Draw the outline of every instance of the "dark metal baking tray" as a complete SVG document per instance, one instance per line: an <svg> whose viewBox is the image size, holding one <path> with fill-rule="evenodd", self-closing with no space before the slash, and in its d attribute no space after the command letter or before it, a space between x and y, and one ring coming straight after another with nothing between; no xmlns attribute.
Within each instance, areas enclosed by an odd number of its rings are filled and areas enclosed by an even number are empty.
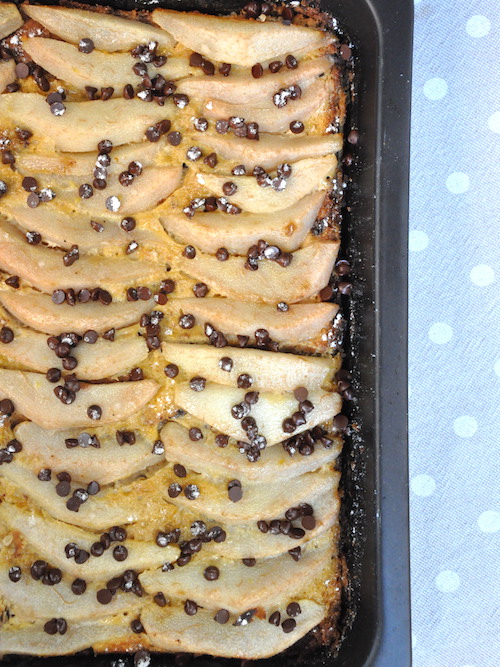
<svg viewBox="0 0 500 667"><path fill-rule="evenodd" d="M360 426L358 435L347 441L343 460L343 546L349 573L349 585L345 592L342 613L345 635L335 655L321 647L310 653L294 653L259 662L270 667L306 664L311 667L407 667L411 664L410 625L407 437L407 243L410 95L413 12L413 0L321 0L318 6L336 18L340 30L354 46L356 94L349 116L350 125L359 129L360 140L355 148L357 166L352 170L343 222L343 251L353 264L354 290L347 310L349 322L349 357L357 394L350 416ZM245 2L232 0L97 0L85 3L127 10L162 6L180 10L196 10L222 14L241 9ZM119 656L93 656L89 651L78 655L46 659L11 657L4 663L18 667L109 667ZM192 661L195 667L219 667L242 662L198 657ZM151 666L168 667L182 663L172 655L156 655ZM131 657L122 656L128 666L133 663ZM38 4L60 4L53 0L46 0Z"/></svg>

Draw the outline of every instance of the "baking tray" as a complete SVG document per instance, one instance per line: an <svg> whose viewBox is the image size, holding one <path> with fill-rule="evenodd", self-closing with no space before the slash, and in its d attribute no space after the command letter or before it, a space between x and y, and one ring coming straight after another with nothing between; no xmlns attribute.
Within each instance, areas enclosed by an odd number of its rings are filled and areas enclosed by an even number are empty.
<svg viewBox="0 0 500 667"><path fill-rule="evenodd" d="M166 655L153 655L152 667L167 667L192 664L196 667L218 667L247 663L278 667L293 665L340 667L408 667L411 663L410 632L407 421L407 244L410 90L413 16L413 0L321 0L317 5L337 19L339 32L355 47L355 93L347 121L360 132L358 144L354 147L355 165L351 172L342 226L342 252L353 264L354 291L344 310L348 320L347 360L353 374L356 396L349 415L360 428L355 436L347 440L342 463L343 511L343 548L350 580L344 592L340 620L343 637L334 654L323 646L311 652L296 651L263 661L239 661ZM245 2L232 0L97 0L86 5L107 5L117 9L146 9L160 6L180 10L194 10L222 14L240 10ZM95 657L88 651L76 655L45 659L10 657L3 663L20 667L109 667L122 656L125 665L133 665L131 656L103 655ZM56 1L46 0L38 4L60 4Z"/></svg>

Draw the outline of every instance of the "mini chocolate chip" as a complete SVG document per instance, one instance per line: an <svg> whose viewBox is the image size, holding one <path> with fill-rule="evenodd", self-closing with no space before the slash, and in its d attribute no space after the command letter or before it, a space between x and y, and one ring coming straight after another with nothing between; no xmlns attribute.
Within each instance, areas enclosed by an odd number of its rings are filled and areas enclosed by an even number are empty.
<svg viewBox="0 0 500 667"><path fill-rule="evenodd" d="M279 611L274 611L269 617L268 622L272 625L276 626L277 627L280 625L281 621L281 615Z"/></svg>
<svg viewBox="0 0 500 667"><path fill-rule="evenodd" d="M269 526L267 522L262 520L261 520L257 522L257 526L260 532L265 533L267 533L269 530Z"/></svg>
<svg viewBox="0 0 500 667"><path fill-rule="evenodd" d="M92 496L97 494L100 490L100 486L98 482L94 480L88 484L87 489L87 493Z"/></svg>
<svg viewBox="0 0 500 667"><path fill-rule="evenodd" d="M159 607L165 607L167 603L164 594L161 592L159 592L154 595L153 600Z"/></svg>
<svg viewBox="0 0 500 667"><path fill-rule="evenodd" d="M297 602L293 602L288 605L286 609L286 613L291 617L295 617L301 614L302 611L300 606Z"/></svg>
<svg viewBox="0 0 500 667"><path fill-rule="evenodd" d="M237 386L240 388L247 389L251 387L253 383L253 379L249 374L243 373L238 376L237 381Z"/></svg>
<svg viewBox="0 0 500 667"><path fill-rule="evenodd" d="M93 195L93 189L91 185L87 183L80 185L78 190L79 196L83 199L87 199L92 197Z"/></svg>
<svg viewBox="0 0 500 667"><path fill-rule="evenodd" d="M237 189L238 189L235 183L231 182L227 182L223 184L222 188L223 192L226 196L230 196L236 193Z"/></svg>
<svg viewBox="0 0 500 667"><path fill-rule="evenodd" d="M179 319L179 324L181 328L185 329L189 329L193 327L195 323L195 319L193 315L191 314L184 314L186 315L182 315Z"/></svg>
<svg viewBox="0 0 500 667"><path fill-rule="evenodd" d="M222 448L227 446L229 441L229 436L222 434L218 434L215 438L215 442L218 446Z"/></svg>
<svg viewBox="0 0 500 667"><path fill-rule="evenodd" d="M309 515L307 515L302 518L301 523L303 528L308 531L313 530L316 526L316 521L313 516Z"/></svg>
<svg viewBox="0 0 500 667"><path fill-rule="evenodd" d="M119 545L113 548L113 558L118 561L125 561L128 556L128 552L127 548L123 545Z"/></svg>
<svg viewBox="0 0 500 667"><path fill-rule="evenodd" d="M130 624L131 629L135 634L139 634L144 632L144 628L140 620L138 619L133 619Z"/></svg>
<svg viewBox="0 0 500 667"><path fill-rule="evenodd" d="M228 121L224 119L220 119L216 121L215 128L217 133L221 134L225 134L228 132L229 128L229 121Z"/></svg>
<svg viewBox="0 0 500 667"><path fill-rule="evenodd" d="M195 601L190 600L186 600L184 606L184 610L187 615L192 616L196 614L198 610L198 606Z"/></svg>
<svg viewBox="0 0 500 667"><path fill-rule="evenodd" d="M56 493L61 497L63 497L68 496L71 491L71 487L69 481L61 481L56 485L55 490L56 488Z"/></svg>
<svg viewBox="0 0 500 667"><path fill-rule="evenodd" d="M169 364L164 368L164 372L166 376L170 378L174 378L178 375L179 371L179 367L174 364Z"/></svg>
<svg viewBox="0 0 500 667"><path fill-rule="evenodd" d="M9 277L5 280L5 284L15 289L18 289L20 285L20 281L18 276L14 275Z"/></svg>
<svg viewBox="0 0 500 667"><path fill-rule="evenodd" d="M88 407L87 412L88 417L93 420L100 420L102 416L102 409L97 405L92 405Z"/></svg>
<svg viewBox="0 0 500 667"><path fill-rule="evenodd" d="M218 579L220 574L219 569L215 566L208 566L204 571L204 578L208 581L214 581Z"/></svg>
<svg viewBox="0 0 500 667"><path fill-rule="evenodd" d="M358 143L360 136L359 132L357 129L353 129L348 133L347 138L347 140L350 144L355 145Z"/></svg>
<svg viewBox="0 0 500 667"><path fill-rule="evenodd" d="M78 46L78 50L83 53L87 54L91 53L94 49L95 48L94 43L91 38L82 38L79 42Z"/></svg>
<svg viewBox="0 0 500 667"><path fill-rule="evenodd" d="M283 620L282 626L283 632L288 633L292 632L295 628L296 626L296 622L293 618L289 618L284 621Z"/></svg>
<svg viewBox="0 0 500 667"><path fill-rule="evenodd" d="M128 99L133 99L134 97L134 89L132 85L130 84L126 84L123 89L122 96L123 94L123 98Z"/></svg>
<svg viewBox="0 0 500 667"><path fill-rule="evenodd" d="M111 591L106 588L105 588L98 590L96 595L97 601L101 604L105 605L110 603L113 599L113 595Z"/></svg>
<svg viewBox="0 0 500 667"><path fill-rule="evenodd" d="M169 485L168 492L169 497L174 498L175 498L181 493L182 489L182 487L177 483L173 483Z"/></svg>
<svg viewBox="0 0 500 667"><path fill-rule="evenodd" d="M189 436L190 440L195 441L193 442L200 441L203 437L202 431L199 428L193 427L189 429Z"/></svg>
<svg viewBox="0 0 500 667"><path fill-rule="evenodd" d="M225 624L228 622L230 615L228 611L224 609L219 609L216 613L214 617L214 620L220 624Z"/></svg>
<svg viewBox="0 0 500 667"><path fill-rule="evenodd" d="M12 342L14 339L14 333L13 331L10 327L4 326L0 329L0 342L4 344L8 344Z"/></svg>
<svg viewBox="0 0 500 667"><path fill-rule="evenodd" d="M206 385L206 379L200 376L194 376L190 381L190 388L194 391L199 392L204 390Z"/></svg>
<svg viewBox="0 0 500 667"><path fill-rule="evenodd" d="M253 65L251 69L251 71L253 78L257 79L262 77L263 75L263 68L261 64L257 63L258 64Z"/></svg>
<svg viewBox="0 0 500 667"><path fill-rule="evenodd" d="M36 208L40 203L40 198L38 194L34 192L32 192L28 195L27 199L27 203L28 207L32 208Z"/></svg>
<svg viewBox="0 0 500 667"><path fill-rule="evenodd" d="M18 566L12 566L9 570L8 574L10 581L14 582L14 583L18 582L21 578L22 574L22 569Z"/></svg>
<svg viewBox="0 0 500 667"><path fill-rule="evenodd" d="M283 66L283 62L281 61L274 61L269 64L269 69L272 74L279 72L280 70Z"/></svg>
<svg viewBox="0 0 500 667"><path fill-rule="evenodd" d="M199 497L200 493L198 486L194 484L188 484L184 489L184 495L185 495L187 499L192 500L196 499Z"/></svg>
<svg viewBox="0 0 500 667"><path fill-rule="evenodd" d="M85 593L87 586L86 581L80 578L76 578L72 583L71 585L71 589L74 595L81 595Z"/></svg>
<svg viewBox="0 0 500 667"><path fill-rule="evenodd" d="M181 109L184 109L189 103L189 98L187 95L183 94L174 94L173 97L173 101L176 106Z"/></svg>

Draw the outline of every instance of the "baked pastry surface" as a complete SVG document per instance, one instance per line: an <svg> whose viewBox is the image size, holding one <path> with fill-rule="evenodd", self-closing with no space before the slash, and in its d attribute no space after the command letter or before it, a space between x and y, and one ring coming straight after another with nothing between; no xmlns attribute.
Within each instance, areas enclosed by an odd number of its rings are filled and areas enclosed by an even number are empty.
<svg viewBox="0 0 500 667"><path fill-rule="evenodd" d="M162 10L141 16L39 6L0 5L0 38L4 38L0 75L0 654L63 655L91 647L97 651L176 651L255 659L281 653L323 622L340 600L340 575L338 555L339 474L334 464L342 446L338 373L342 359L333 347L332 325L339 312L328 287L340 244L333 215L345 104L334 37L305 21L214 17Z"/></svg>

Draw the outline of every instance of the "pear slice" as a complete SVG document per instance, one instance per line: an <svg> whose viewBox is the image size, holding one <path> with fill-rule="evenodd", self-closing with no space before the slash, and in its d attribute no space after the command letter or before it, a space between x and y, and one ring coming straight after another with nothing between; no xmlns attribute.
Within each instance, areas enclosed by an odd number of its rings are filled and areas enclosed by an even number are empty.
<svg viewBox="0 0 500 667"><path fill-rule="evenodd" d="M331 359L253 349L243 349L232 347L226 347L222 350L206 345L162 343L162 351L167 362L176 364L188 378L199 375L211 382L236 387L239 374L249 374L253 381L252 390L265 391L283 391L292 392L299 387L304 387L309 390L316 390L333 378L333 364ZM223 358L230 358L233 365L229 371L222 369L219 362Z"/></svg>
<svg viewBox="0 0 500 667"><path fill-rule="evenodd" d="M342 150L343 138L341 133L315 136L301 135L277 135L260 133L258 142L252 142L239 138L233 134L220 135L216 134L205 135L197 142L238 165L242 163L250 174L255 166L259 166L269 171L275 170L282 163L293 163L306 158L321 157L334 154Z"/></svg>
<svg viewBox="0 0 500 667"><path fill-rule="evenodd" d="M165 562L175 561L180 551L177 546L158 547L154 542L145 542L127 539L124 543L129 553L126 562L116 561L112 554L113 548L108 549L100 558L89 558L84 564L77 564L73 558L67 558L65 554L65 546L74 542L80 548L90 552L91 545L100 538L100 533L93 532L58 521L48 516L22 509L4 501L0 506L0 519L9 529L18 533L29 543L39 556L43 558L53 566L57 566L70 576L83 578L87 581L97 581L101 582L123 573L124 569L133 569L140 571L161 566Z"/></svg>
<svg viewBox="0 0 500 667"><path fill-rule="evenodd" d="M315 221L325 197L324 191L318 191L305 196L296 205L277 212L271 217L255 213L244 212L235 218L219 211L215 213L200 213L190 220L183 214L173 210L160 214L160 219L166 231L184 244L195 244L201 251L214 254L221 247L226 248L230 254L246 255L248 249L262 239L273 245L277 245L282 251L291 252L300 247Z"/></svg>
<svg viewBox="0 0 500 667"><path fill-rule="evenodd" d="M79 426L88 427L110 423L126 419L137 412L147 404L157 392L158 385L150 379L133 382L118 382L98 385L84 384L76 395L75 401L69 405L64 405L54 394L52 384L47 381L44 375L21 371L0 369L0 387L3 394L12 400L18 413L23 415L40 426L49 429L60 430ZM102 415L98 423L87 415L87 409L95 404L102 409Z"/></svg>
<svg viewBox="0 0 500 667"><path fill-rule="evenodd" d="M315 500L314 509L314 516L316 520L316 526L312 531L307 531L302 538L292 540L289 536L281 534L276 535L269 532L265 534L260 531L255 520L254 521L222 525L227 534L227 539L223 544L211 543L204 545L203 549L206 554L222 556L226 558L265 558L285 554L292 548L306 545L320 536L330 533L330 544L337 539L337 526L331 535L330 529L338 523L340 504L337 493L329 492ZM338 484L340 474L333 472L334 484ZM265 520L281 519L284 517L268 516Z"/></svg>
<svg viewBox="0 0 500 667"><path fill-rule="evenodd" d="M80 176L87 176L93 172L97 158L97 152L81 153L62 153L58 152L47 154L30 151L21 151L16 157L16 168L22 175L31 175L35 173L46 173L69 176L73 175ZM109 156L111 162L107 168L108 174L116 174L126 170L130 162L135 160L140 161L143 168L153 166L158 155L162 150L163 146L161 142L151 142L146 141L114 147Z"/></svg>
<svg viewBox="0 0 500 667"><path fill-rule="evenodd" d="M15 69L15 62L16 61L12 60L7 62L0 62L0 93L4 92L7 85L13 82L15 82L16 78Z"/></svg>
<svg viewBox="0 0 500 667"><path fill-rule="evenodd" d="M96 49L111 52L129 50L139 44L147 44L153 40L163 49L171 49L175 43L170 35L156 26L136 20L131 20L113 15L71 8L51 7L30 5L22 8L26 14L49 30L54 35L70 43L77 44L84 38L90 38L94 43Z"/></svg>
<svg viewBox="0 0 500 667"><path fill-rule="evenodd" d="M156 9L152 15L153 21L172 35L174 39L193 51L198 51L208 58L249 68L256 63L271 59L283 53L283 49L290 53L305 49L314 50L324 43L324 33L318 30L296 25L286 26L276 22L267 22L264 27L259 21L250 21L239 18L217 17L199 14L187 13L162 9Z"/></svg>
<svg viewBox="0 0 500 667"><path fill-rule="evenodd" d="M98 339L95 344L88 344L82 343L72 351L72 356L76 358L78 362L77 371L78 377L84 380L97 380L106 378L133 368L139 364L147 357L148 349L144 338L135 334L129 335L116 334L114 342ZM9 361L21 366L28 370L46 373L49 368L58 368L64 372L61 361L47 345L47 336L27 329L14 327L15 336L11 344L0 347L0 359L3 357Z"/></svg>
<svg viewBox="0 0 500 667"><path fill-rule="evenodd" d="M230 118L234 116L244 118L246 122L258 122L260 132L289 132L291 121L298 120L306 123L312 115L327 104L334 94L333 86L330 79L318 79L303 92L301 98L278 110L269 98L266 108L258 108L249 104L231 104L218 100L206 99L203 109L204 114L208 119ZM324 127L325 123L320 126Z"/></svg>
<svg viewBox="0 0 500 667"><path fill-rule="evenodd" d="M284 108L277 108L269 97L266 107L260 108L253 106L250 100L243 103L232 103L211 99L208 92L205 96L205 101L203 109L204 115L209 119L228 119L234 116L244 118L246 122L258 122L260 132L276 133L287 132L292 121L299 120L305 122L317 111L332 99L334 95L334 87L331 79L320 78L313 83L302 93L301 99L288 103Z"/></svg>
<svg viewBox="0 0 500 667"><path fill-rule="evenodd" d="M85 593L80 596L75 596L68 581L64 579L59 583L52 586L44 586L41 581L34 581L26 571L19 581L14 583L9 579L7 569L1 569L0 574L0 596L3 596L14 614L24 620L49 619L53 617L62 617L71 622L94 618L98 619L120 613L137 611L145 603L137 597L118 590L110 605L101 605L96 598L96 593L103 585L89 584ZM0 638L3 633L0 629Z"/></svg>
<svg viewBox="0 0 500 667"><path fill-rule="evenodd" d="M15 4L11 3L2 3L0 5L0 39L7 37L23 25L23 19Z"/></svg>
<svg viewBox="0 0 500 667"><path fill-rule="evenodd" d="M0 627L0 647L3 654L30 655L40 657L70 655L98 644L109 646L117 645L121 647L130 641L130 618L120 615L117 619L102 619L70 623L67 632L63 635L58 634L48 635L44 630L44 620L27 624L20 624L18 619L12 619Z"/></svg>
<svg viewBox="0 0 500 667"><path fill-rule="evenodd" d="M246 522L256 521L271 516L283 516L290 506L291 498L296 505L300 503L307 503L314 507L317 500L327 493L333 494L335 487L335 482L330 470L314 472L288 480L271 484L254 484L243 488L243 498L238 502L232 502L228 499L227 490L223 488L223 493L204 492L203 484L200 484L200 497L196 500L189 500L182 494L175 498L172 503L188 510L198 511L207 517L217 521L223 521L226 528ZM10 479L12 465L10 463L8 472L4 475ZM28 494L32 495L34 491L30 490ZM113 516L118 513L114 510Z"/></svg>
<svg viewBox="0 0 500 667"><path fill-rule="evenodd" d="M83 256L71 266L64 266L63 261L64 252L42 246L29 245L21 232L7 223L0 221L0 269L18 276L40 290L51 294L56 289L67 289L72 288L76 290L92 287L96 285L107 286L113 285L120 286L143 284L160 280L164 273L161 266L145 260L134 259L128 256L104 258L96 256Z"/></svg>
<svg viewBox="0 0 500 667"><path fill-rule="evenodd" d="M62 115L57 117L53 115L43 96L33 93L17 93L3 94L0 98L0 117L8 119L20 126L29 129L35 134L50 140L54 143L55 147L62 151L86 152L94 150L99 142L104 138L108 139L116 146L133 142L142 142L148 127L163 119L172 119L174 112L170 106L161 107L155 104L148 104L139 99L128 100L120 98L115 98L105 101L65 102L66 112Z"/></svg>
<svg viewBox="0 0 500 667"><path fill-rule="evenodd" d="M320 622L327 614L327 608L309 600L299 600L302 612L297 619L297 624L292 632L285 634L281 627L276 627L268 622L267 618L261 619L256 617L247 625L234 625L234 617L229 623L222 625L213 620L213 611L200 609L195 616L188 617L182 609L163 609L147 606L141 615L141 621L152 643L165 650L175 652L180 650L198 654L202 653L233 658L260 659L279 653L296 642Z"/></svg>
<svg viewBox="0 0 500 667"><path fill-rule="evenodd" d="M133 65L137 62L129 53L107 53L95 50L90 54L81 53L76 46L58 40L35 37L30 39L24 39L22 44L25 51L31 56L32 60L57 78L73 86L81 88L92 86L98 88L110 86L115 87L115 95L121 96L123 88L129 83L133 85L142 80L132 70ZM175 80L189 76L197 71L190 67L187 58L169 57L165 65L154 69L154 74L160 74L167 80Z"/></svg>
<svg viewBox="0 0 500 667"><path fill-rule="evenodd" d="M5 291L0 293L0 303L13 315L25 325L42 332L54 335L69 331L82 335L89 330L94 330L100 335L113 328L119 329L139 322L141 315L151 311L153 300L130 302L113 302L105 307L99 302L80 303L75 306L71 306L66 303L58 305L54 304L50 296L33 292L18 293Z"/></svg>
<svg viewBox="0 0 500 667"><path fill-rule="evenodd" d="M196 99L217 100L233 104L248 104L250 99L253 108L269 108L273 103L273 95L281 89L297 84L305 90L311 84L321 75L325 75L332 68L332 62L327 56L306 61L294 70L283 69L277 74L266 73L263 77L255 79L250 72L241 72L232 74L228 77L217 75L209 77L203 75L186 78L178 81L178 91ZM293 105L296 101L292 101L288 104Z"/></svg>
<svg viewBox="0 0 500 667"><path fill-rule="evenodd" d="M231 413L232 406L242 403L247 390L210 383L207 383L205 389L199 392L191 390L189 382L181 382L175 386L175 402L179 407L212 427L217 431L231 436L239 440L247 441L247 436L241 425L241 421L234 418ZM284 433L282 425L284 420L291 417L294 412L298 410L298 404L292 393L261 392L257 403L251 407L250 415L255 419L260 434L266 438L268 446L274 445L286 439L291 434ZM308 398L315 408L307 415L307 423L296 428L295 435L331 419L340 411L342 402L338 394L310 390Z"/></svg>
<svg viewBox="0 0 500 667"><path fill-rule="evenodd" d="M0 479L4 478L13 484L39 508L57 520L86 529L104 532L112 525L122 525L148 519L144 503L137 503L137 498L133 496L133 492L125 495L114 489L102 489L97 496L89 498L87 502L83 503L77 512L69 510L66 506L67 499L59 497L55 488L56 482L50 482L40 481L36 474L23 465L23 457L17 457L16 461L0 469Z"/></svg>
<svg viewBox="0 0 500 667"><path fill-rule="evenodd" d="M113 251L122 255L131 239L131 235L123 230L116 222L107 220L105 216L86 214L75 211L69 212L67 207L58 200L51 203L49 207L45 206L39 206L34 209L27 207L25 197L21 195L13 197L6 197L2 203L3 213L10 222L14 222L27 231L36 231L40 233L44 241L64 249L70 249L72 245L78 245L80 252L95 250L97 245L101 249ZM165 237L162 229L154 230L137 228L133 234L133 239L141 246L153 246L159 248L165 244ZM101 224L103 228L103 232L96 232L90 225L91 219Z"/></svg>
<svg viewBox="0 0 500 667"><path fill-rule="evenodd" d="M180 258L180 267L184 272L207 284L213 293L238 299L243 297L249 301L275 303L280 302L293 303L314 297L329 281L339 248L339 242L325 242L317 241L293 253L293 261L289 266L284 268L272 260L262 260L257 271L244 269L245 260L240 257L231 257L225 261L222 270L220 261L214 256L198 253L194 259ZM280 315L274 315L277 320ZM314 266L314 273L310 270Z"/></svg>
<svg viewBox="0 0 500 667"><path fill-rule="evenodd" d="M193 442L189 437L188 430L176 422L169 422L163 428L160 435L165 447L165 455L168 460L177 462L197 472L206 474L214 478L221 477L230 477L239 479L243 484L272 483L286 481L317 469L326 464L332 463L341 451L342 445L340 438L335 439L331 449L326 449L320 446L316 447L314 453L309 456L302 456L298 454L291 456L280 447L271 447L262 451L259 461L251 463L236 448L230 446L222 449L214 443L214 434L203 428L204 440Z"/></svg>
<svg viewBox="0 0 500 667"><path fill-rule="evenodd" d="M134 180L131 185L125 187L119 184L118 176L113 175L108 178L106 190L95 190L92 197L80 200L78 208L83 211L104 215L108 212L106 205L107 199L111 196L117 197L120 203L119 215L130 215L149 210L168 197L180 184L183 172L182 165L170 167L149 167L144 169L141 175ZM78 185L67 181L63 176L52 176L46 180L56 192L58 197L73 204L78 191ZM89 175L87 182L93 181Z"/></svg>
<svg viewBox="0 0 500 667"><path fill-rule="evenodd" d="M294 164L292 174L286 182L286 187L279 192L270 187L261 187L253 176L232 176L231 181L237 185L237 191L231 197L231 202L237 205L246 211L257 213L266 213L273 212L297 205L301 198L315 190L327 190L331 185L330 178L334 174L337 163L335 156L329 156L320 158L306 158ZM223 186L227 181L227 176L220 176L213 174L203 174L204 185L217 195L221 195L223 191Z"/></svg>
<svg viewBox="0 0 500 667"><path fill-rule="evenodd" d="M119 445L114 432L100 429L89 429L90 435L97 435L101 448L85 447L66 448L65 439L76 438L82 433L82 429L72 429L65 431L52 431L46 430L31 422L22 422L14 428L15 437L22 443L25 463L35 474L44 468L64 470L70 474L74 482L88 483L95 480L102 486L134 474L151 466L157 465L162 458L152 452L153 443L140 432L135 431L136 441L133 445Z"/></svg>
<svg viewBox="0 0 500 667"><path fill-rule="evenodd" d="M338 305L329 303L291 304L286 312L278 313L274 305L252 303L241 300L241 294L234 299L218 298L203 299L195 298L179 299L174 302L182 313L192 313L199 324L211 323L217 330L227 334L242 335L253 337L256 329L266 329L271 339L280 343L296 344L302 341L314 339L329 325L338 312ZM0 293L0 300L4 299Z"/></svg>
<svg viewBox="0 0 500 667"><path fill-rule="evenodd" d="M200 555L195 558L189 568L177 568L169 572L158 570L149 570L142 573L139 578L145 590L152 595L160 591L168 598L187 599L195 600L201 607L216 610L223 608L236 615L255 607L269 608L280 606L280 602L286 606L289 601L296 598L296 594L316 580L331 560L331 543L323 537L318 540L308 543L301 556L300 561L293 561L288 554L260 560L250 569L239 560ZM219 571L219 578L215 581L207 581L204 576L205 567L215 565Z"/></svg>

